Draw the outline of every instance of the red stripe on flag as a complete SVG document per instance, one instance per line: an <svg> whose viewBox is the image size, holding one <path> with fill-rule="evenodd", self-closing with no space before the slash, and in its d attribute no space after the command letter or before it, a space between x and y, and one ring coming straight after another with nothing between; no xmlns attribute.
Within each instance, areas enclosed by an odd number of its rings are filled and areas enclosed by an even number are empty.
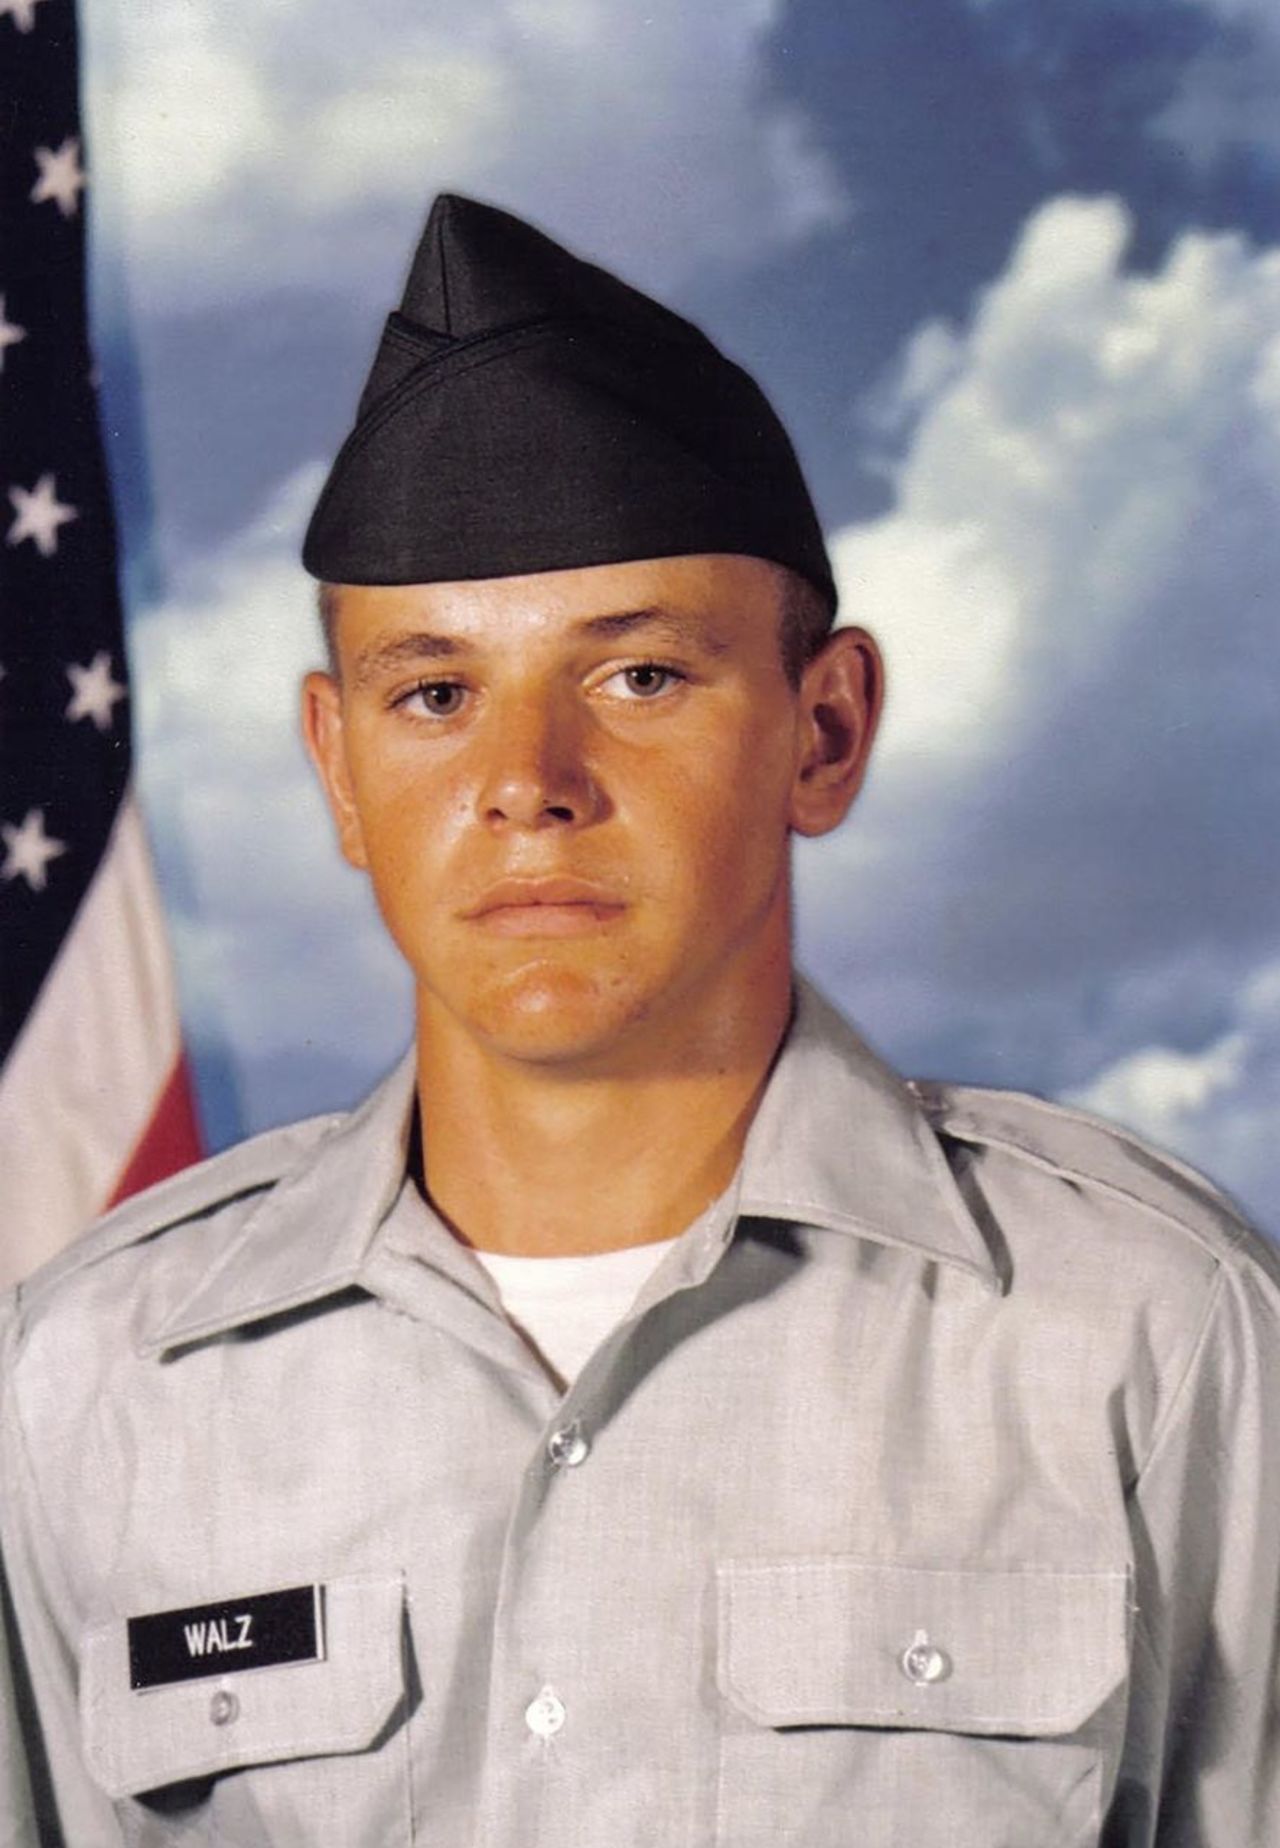
<svg viewBox="0 0 1280 1848"><path fill-rule="evenodd" d="M202 1147L189 1073L184 1055L180 1054L161 1093L149 1123L141 1136L111 1197L105 1204L106 1209L200 1159Z"/></svg>

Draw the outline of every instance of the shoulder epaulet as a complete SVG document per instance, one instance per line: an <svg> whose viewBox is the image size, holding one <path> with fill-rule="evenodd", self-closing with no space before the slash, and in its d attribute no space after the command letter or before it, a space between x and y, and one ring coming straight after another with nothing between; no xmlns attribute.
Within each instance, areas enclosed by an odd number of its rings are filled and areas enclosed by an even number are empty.
<svg viewBox="0 0 1280 1848"><path fill-rule="evenodd" d="M346 1118L342 1112L302 1120L252 1137L181 1171L120 1203L20 1285L20 1296L29 1304L67 1275L93 1265L112 1254L275 1184Z"/></svg>
<svg viewBox="0 0 1280 1848"><path fill-rule="evenodd" d="M1196 1171L1129 1131L1074 1107L1048 1101L1026 1093L913 1081L911 1087L937 1130L956 1141L998 1148L1078 1184L1097 1187L1173 1222L1220 1257L1238 1245L1259 1243L1251 1226L1233 1202Z"/></svg>

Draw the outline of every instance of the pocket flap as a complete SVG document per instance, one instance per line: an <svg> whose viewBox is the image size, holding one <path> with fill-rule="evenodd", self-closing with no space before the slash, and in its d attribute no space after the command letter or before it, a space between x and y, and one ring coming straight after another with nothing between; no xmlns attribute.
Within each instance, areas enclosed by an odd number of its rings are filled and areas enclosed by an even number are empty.
<svg viewBox="0 0 1280 1848"><path fill-rule="evenodd" d="M86 1760L97 1783L113 1799L254 1764L366 1750L389 1724L405 1692L402 1628L403 1582L399 1576L360 1576L328 1580L323 1587L324 1650L321 1659L235 1671L231 1662L224 1673L135 1691L132 1686L126 1623L122 1619L94 1626L85 1632L81 1663L81 1718Z"/></svg>
<svg viewBox="0 0 1280 1848"><path fill-rule="evenodd" d="M1068 1734L1078 1729L1124 1679L1127 1670L1129 1603L1127 1571L936 1568L832 1557L724 1561L718 1569L718 1675L721 1692L743 1713L767 1727L839 1724L1030 1736Z"/></svg>

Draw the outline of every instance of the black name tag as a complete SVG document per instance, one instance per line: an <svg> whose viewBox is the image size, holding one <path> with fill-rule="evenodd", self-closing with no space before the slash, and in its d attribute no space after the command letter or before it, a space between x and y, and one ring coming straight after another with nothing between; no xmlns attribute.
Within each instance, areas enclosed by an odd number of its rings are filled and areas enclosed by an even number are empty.
<svg viewBox="0 0 1280 1848"><path fill-rule="evenodd" d="M312 1585L255 1595L232 1601L149 1614L127 1620L130 1685L135 1691L253 1668L319 1660L322 1654L321 1587Z"/></svg>

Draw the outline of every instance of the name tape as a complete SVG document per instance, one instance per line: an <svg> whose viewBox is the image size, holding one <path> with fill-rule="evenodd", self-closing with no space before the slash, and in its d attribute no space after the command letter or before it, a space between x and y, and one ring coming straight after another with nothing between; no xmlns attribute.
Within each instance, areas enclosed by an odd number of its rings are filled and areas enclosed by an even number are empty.
<svg viewBox="0 0 1280 1848"><path fill-rule="evenodd" d="M130 1686L137 1691L254 1668L312 1661L322 1659L321 1586L314 1585L290 1588L217 1603L141 1615L127 1620Z"/></svg>

